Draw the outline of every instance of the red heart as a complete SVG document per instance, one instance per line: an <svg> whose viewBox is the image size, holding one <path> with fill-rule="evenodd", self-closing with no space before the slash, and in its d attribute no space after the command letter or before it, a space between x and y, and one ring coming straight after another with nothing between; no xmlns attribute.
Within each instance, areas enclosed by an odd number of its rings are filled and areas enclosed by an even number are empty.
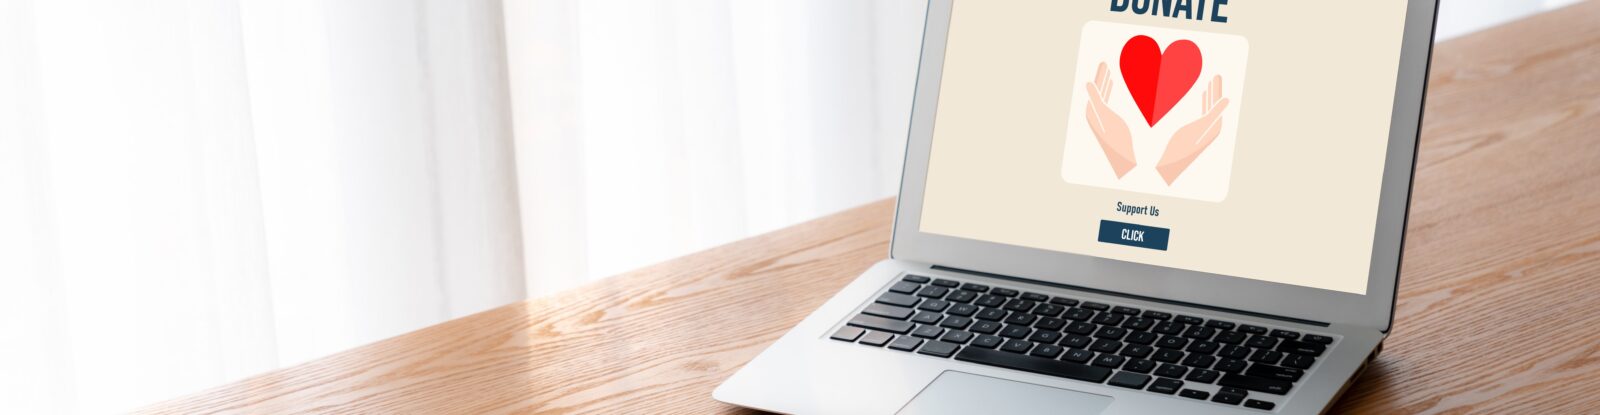
<svg viewBox="0 0 1600 415"><path fill-rule="evenodd" d="M1120 59L1120 69L1128 90L1150 126L1154 126L1184 97L1198 79L1202 64L1201 52L1195 44L1188 40L1178 40L1169 45L1164 54L1157 42L1148 36L1139 35L1129 40L1123 48Z"/></svg>

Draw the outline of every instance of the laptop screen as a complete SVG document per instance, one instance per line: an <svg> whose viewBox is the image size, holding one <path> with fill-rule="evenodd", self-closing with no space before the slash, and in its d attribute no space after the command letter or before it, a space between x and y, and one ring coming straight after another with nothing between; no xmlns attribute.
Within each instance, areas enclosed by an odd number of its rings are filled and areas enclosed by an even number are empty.
<svg viewBox="0 0 1600 415"><path fill-rule="evenodd" d="M1403 36L1406 2L1316 2L1247 0L955 0L939 92L920 228L924 232L1365 295Z"/></svg>

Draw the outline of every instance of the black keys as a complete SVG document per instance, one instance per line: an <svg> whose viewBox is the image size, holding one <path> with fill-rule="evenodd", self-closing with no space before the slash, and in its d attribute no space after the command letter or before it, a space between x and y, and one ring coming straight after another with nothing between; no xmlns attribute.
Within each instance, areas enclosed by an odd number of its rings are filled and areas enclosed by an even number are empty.
<svg viewBox="0 0 1600 415"><path fill-rule="evenodd" d="M962 350L954 357L958 360L990 365L1018 370L1097 383L1101 383L1111 376L1112 369L1091 366L1065 361L1047 359L1002 352L986 349L969 347Z"/></svg>
<svg viewBox="0 0 1600 415"><path fill-rule="evenodd" d="M1305 372L1300 369L1291 368L1262 364L1255 364L1250 366L1248 370L1244 371L1244 375L1255 377L1285 381L1290 382L1296 382L1301 379Z"/></svg>
<svg viewBox="0 0 1600 415"><path fill-rule="evenodd" d="M1066 325L1066 321L1058 318L1046 317L1034 324L1034 327L1041 330L1047 330L1054 331L1062 329Z"/></svg>
<svg viewBox="0 0 1600 415"><path fill-rule="evenodd" d="M1112 313L1128 315L1133 316L1137 316L1142 311L1138 309L1130 307L1122 306L1117 306L1112 308Z"/></svg>
<svg viewBox="0 0 1600 415"><path fill-rule="evenodd" d="M1080 307L1092 310L1099 311L1104 311L1109 310L1110 306L1106 304L1094 302L1083 302Z"/></svg>
<svg viewBox="0 0 1600 415"><path fill-rule="evenodd" d="M912 336L932 339L933 338L937 338L943 334L944 334L945 329L937 326L929 325L925 325L919 327L911 332Z"/></svg>
<svg viewBox="0 0 1600 415"><path fill-rule="evenodd" d="M979 335L973 340L972 345L973 346L992 349L1003 343L1006 340L998 336L988 335Z"/></svg>
<svg viewBox="0 0 1600 415"><path fill-rule="evenodd" d="M1110 368L1116 368L1122 365L1126 358L1122 356L1106 353L1102 353L1093 360L1092 365Z"/></svg>
<svg viewBox="0 0 1600 415"><path fill-rule="evenodd" d="M888 291L903 294L910 294L915 292L922 287L920 284L907 281L901 281L891 285Z"/></svg>
<svg viewBox="0 0 1600 415"><path fill-rule="evenodd" d="M1281 362L1282 365L1287 367L1299 369L1310 369L1316 359L1310 356L1291 354L1284 358Z"/></svg>
<svg viewBox="0 0 1600 415"><path fill-rule="evenodd" d="M1182 378L1190 370L1187 367L1173 364L1161 364L1155 371L1155 375L1167 378ZM1179 384L1181 387L1181 382Z"/></svg>
<svg viewBox="0 0 1600 415"><path fill-rule="evenodd" d="M1170 395L1177 393L1182 388L1183 384L1181 380L1162 378L1156 378L1146 390L1152 392Z"/></svg>
<svg viewBox="0 0 1600 415"><path fill-rule="evenodd" d="M1201 369L1194 369L1184 380L1208 384L1211 383L1216 382L1221 373L1213 370Z"/></svg>
<svg viewBox="0 0 1600 415"><path fill-rule="evenodd" d="M1250 408L1254 409L1267 410L1271 410L1275 407L1275 403L1259 400L1252 399L1245 401L1244 406Z"/></svg>
<svg viewBox="0 0 1600 415"><path fill-rule="evenodd" d="M983 295L977 298L973 304L982 307L1000 307L1005 303L1006 299L1003 297L996 295L991 294L987 295Z"/></svg>
<svg viewBox="0 0 1600 415"><path fill-rule="evenodd" d="M1327 336L1310 334L1306 334L1303 338L1303 340L1308 342L1315 343L1323 345L1329 345L1333 343L1333 339L1331 337Z"/></svg>
<svg viewBox="0 0 1600 415"><path fill-rule="evenodd" d="M950 302L943 300L927 300L918 306L917 309L938 312L942 312L950 306Z"/></svg>
<svg viewBox="0 0 1600 415"><path fill-rule="evenodd" d="M1085 322L1075 322L1065 327L1064 330L1069 333L1081 335L1088 335L1093 333L1096 327L1094 324Z"/></svg>
<svg viewBox="0 0 1600 415"><path fill-rule="evenodd" d="M1136 358L1144 358L1148 357L1153 353L1155 349L1146 345L1126 345L1119 354L1129 357Z"/></svg>
<svg viewBox="0 0 1600 415"><path fill-rule="evenodd" d="M912 317L911 321L922 324L935 324L942 320L944 316L941 313L925 311L921 311Z"/></svg>
<svg viewBox="0 0 1600 415"><path fill-rule="evenodd" d="M1227 346L1223 346L1216 354L1221 357L1242 360L1249 357L1251 349L1247 347L1239 346L1229 345Z"/></svg>
<svg viewBox="0 0 1600 415"><path fill-rule="evenodd" d="M1276 364L1283 358L1283 353L1275 351L1263 349L1258 349L1249 359L1249 361L1259 363L1272 364Z"/></svg>
<svg viewBox="0 0 1600 415"><path fill-rule="evenodd" d="M959 348L959 345L940 341L931 341L917 352L920 354L930 355L943 358L952 356Z"/></svg>
<svg viewBox="0 0 1600 415"><path fill-rule="evenodd" d="M1175 336L1163 336L1156 343L1157 347L1172 349L1182 349L1188 345L1189 340Z"/></svg>
<svg viewBox="0 0 1600 415"><path fill-rule="evenodd" d="M1014 299L1005 304L1004 309L1021 313L1027 312L1037 305L1037 302L1021 299Z"/></svg>
<svg viewBox="0 0 1600 415"><path fill-rule="evenodd" d="M961 290L972 291L979 293L985 293L989 291L990 287L985 285L973 283L966 283L961 286Z"/></svg>
<svg viewBox="0 0 1600 415"><path fill-rule="evenodd" d="M1000 332L1000 336L1015 339L1020 339L1027 338L1032 333L1032 329L1024 325L1006 325Z"/></svg>
<svg viewBox="0 0 1600 415"><path fill-rule="evenodd" d="M996 308L984 308L976 314L976 318L981 320L998 321L1004 319L1008 313L1004 310Z"/></svg>
<svg viewBox="0 0 1600 415"><path fill-rule="evenodd" d="M1210 400L1214 402L1233 405L1239 404L1245 399L1245 395L1242 394L1219 392Z"/></svg>
<svg viewBox="0 0 1600 415"><path fill-rule="evenodd" d="M1251 325L1247 324L1239 325L1238 331L1248 334L1257 335L1264 335L1268 333L1267 329L1263 327L1259 326Z"/></svg>
<svg viewBox="0 0 1600 415"><path fill-rule="evenodd" d="M911 307L917 304L920 300L917 298L909 295L894 293L885 293L876 300L877 303L881 303L903 307Z"/></svg>
<svg viewBox="0 0 1600 415"><path fill-rule="evenodd" d="M1157 340L1158 336L1153 333L1142 331L1133 331L1123 341L1130 343L1144 345L1151 345Z"/></svg>
<svg viewBox="0 0 1600 415"><path fill-rule="evenodd" d="M874 331L869 331L859 339L859 344L862 344L877 347L881 347L894 339L894 336L887 333Z"/></svg>
<svg viewBox="0 0 1600 415"><path fill-rule="evenodd" d="M1190 329L1184 332L1183 336L1189 338L1200 340L1207 340L1214 336L1217 330L1213 328L1201 326L1192 326Z"/></svg>
<svg viewBox="0 0 1600 415"><path fill-rule="evenodd" d="M1028 292L1020 295L1020 299L1037 302L1042 302L1046 301L1050 298L1045 295L1037 293Z"/></svg>
<svg viewBox="0 0 1600 415"><path fill-rule="evenodd" d="M1235 328L1235 323L1215 320L1210 320L1204 326L1221 330L1231 330Z"/></svg>
<svg viewBox="0 0 1600 415"><path fill-rule="evenodd" d="M1188 325L1201 325L1205 320L1198 317L1183 315L1179 315L1173 320L1176 322Z"/></svg>
<svg viewBox="0 0 1600 415"><path fill-rule="evenodd" d="M1219 360L1214 367L1215 370L1225 373L1240 373L1245 371L1249 364L1240 360L1224 358Z"/></svg>
<svg viewBox="0 0 1600 415"><path fill-rule="evenodd" d="M1125 319L1124 315L1109 313L1102 313L1091 321L1097 324L1111 326L1119 325Z"/></svg>
<svg viewBox="0 0 1600 415"><path fill-rule="evenodd" d="M939 326L954 329L966 329L973 321L971 318L958 316L949 316L942 321Z"/></svg>
<svg viewBox="0 0 1600 415"><path fill-rule="evenodd" d="M1189 345L1185 350L1192 353L1202 354L1206 354L1208 355L1216 352L1219 346L1217 343L1205 341L1196 341Z"/></svg>
<svg viewBox="0 0 1600 415"><path fill-rule="evenodd" d="M898 320L903 320L911 316L914 312L914 310L907 308L878 303L874 303L866 307L862 312L864 314Z"/></svg>
<svg viewBox="0 0 1600 415"><path fill-rule="evenodd" d="M1034 343L1023 340L1017 340L1009 340L1001 345L1000 350L1015 353L1025 353L1033 347Z"/></svg>
<svg viewBox="0 0 1600 415"><path fill-rule="evenodd" d="M1011 289L998 288L994 288L990 290L990 294L1005 297L1014 297L1020 294L1018 291Z"/></svg>
<svg viewBox="0 0 1600 415"><path fill-rule="evenodd" d="M1063 335L1061 332L1040 330L1035 332L1030 336L1029 340L1040 343L1054 344L1060 340Z"/></svg>
<svg viewBox="0 0 1600 415"><path fill-rule="evenodd" d="M1101 339L1095 341L1089 348L1089 350L1102 353L1114 353L1120 349L1123 344L1117 341L1106 339Z"/></svg>
<svg viewBox="0 0 1600 415"><path fill-rule="evenodd" d="M964 344L971 340L975 335L970 332L958 330L951 330L943 336L940 340L946 342L958 344Z"/></svg>
<svg viewBox="0 0 1600 415"><path fill-rule="evenodd" d="M1156 366L1155 362L1148 360L1135 358L1128 360L1126 364L1123 365L1123 370L1144 374L1150 373Z"/></svg>
<svg viewBox="0 0 1600 415"><path fill-rule="evenodd" d="M1096 314L1091 310L1079 307L1075 307L1067 311L1062 317L1069 320L1080 321L1086 321L1092 318Z"/></svg>
<svg viewBox="0 0 1600 415"><path fill-rule="evenodd" d="M1168 320L1172 318L1172 314L1168 313L1151 310L1146 310L1142 315L1142 317L1150 319L1159 320Z"/></svg>
<svg viewBox="0 0 1600 415"><path fill-rule="evenodd" d="M949 288L936 286L925 286L915 295L922 297L936 299L943 298L950 291Z"/></svg>
<svg viewBox="0 0 1600 415"><path fill-rule="evenodd" d="M1180 350L1172 349L1160 349L1154 355L1152 359L1163 362L1170 363L1178 363L1184 358L1185 353Z"/></svg>
<svg viewBox="0 0 1600 415"><path fill-rule="evenodd" d="M853 342L863 334L866 331L860 328L846 326L841 328L829 337L832 339L849 342Z"/></svg>
<svg viewBox="0 0 1600 415"><path fill-rule="evenodd" d="M901 279L904 281L911 282L920 284L929 282L931 279L928 277L916 275L911 275L907 274Z"/></svg>
<svg viewBox="0 0 1600 415"><path fill-rule="evenodd" d="M1237 374L1226 374L1216 383L1221 386L1235 387L1253 391L1261 392L1278 395L1286 395L1292 387L1292 383L1285 381L1255 377Z"/></svg>
<svg viewBox="0 0 1600 415"><path fill-rule="evenodd" d="M1182 362L1183 365L1199 369L1206 369L1211 367L1216 362L1217 358L1211 355L1195 354L1190 354Z"/></svg>
<svg viewBox="0 0 1600 415"><path fill-rule="evenodd" d="M1030 325L1039 318L1038 316L1021 312L1017 312L1010 315L1010 316L1003 320L1003 323L1017 325Z"/></svg>
<svg viewBox="0 0 1600 415"><path fill-rule="evenodd" d="M888 348L893 350L906 351L913 351L925 341L919 338L907 336L902 336L889 343Z"/></svg>
<svg viewBox="0 0 1600 415"><path fill-rule="evenodd" d="M1042 316L1053 317L1058 316L1067 309L1063 306L1052 304L1042 304L1031 311L1034 313Z"/></svg>
<svg viewBox="0 0 1600 415"><path fill-rule="evenodd" d="M1060 341L1057 343L1063 346L1073 348L1087 348L1092 343L1093 339L1084 335L1068 334Z"/></svg>
<svg viewBox="0 0 1600 415"><path fill-rule="evenodd" d="M1098 338L1114 340L1120 340L1127 334L1127 330L1119 327L1107 326L1102 326L1094 335L1094 337Z"/></svg>
<svg viewBox="0 0 1600 415"><path fill-rule="evenodd" d="M1049 300L1049 304L1059 305L1065 307L1069 307L1078 305L1079 301L1074 299L1058 297Z"/></svg>
<svg viewBox="0 0 1600 415"><path fill-rule="evenodd" d="M959 290L952 293L945 298L947 300L954 303L968 303L976 299L979 295L978 293L971 291L963 290Z"/></svg>
<svg viewBox="0 0 1600 415"><path fill-rule="evenodd" d="M960 283L955 281L943 279L936 279L932 281L933 285L941 287L952 288L960 287Z"/></svg>
<svg viewBox="0 0 1600 415"><path fill-rule="evenodd" d="M1060 355L1064 350L1062 347L1051 344L1040 344L1031 351L1029 355L1033 356L1053 359Z"/></svg>
<svg viewBox="0 0 1600 415"><path fill-rule="evenodd" d="M1180 323L1168 321L1157 324L1152 331L1159 334L1166 335L1176 335L1181 334L1186 326Z"/></svg>
<svg viewBox="0 0 1600 415"><path fill-rule="evenodd" d="M1155 324L1155 320L1139 317L1131 318L1122 324L1122 327L1132 330L1148 330Z"/></svg>
<svg viewBox="0 0 1600 415"><path fill-rule="evenodd" d="M1087 350L1076 348L1074 348L1067 351L1065 355L1060 358L1063 360L1079 363L1087 363L1094 357L1094 353Z"/></svg>
<svg viewBox="0 0 1600 415"><path fill-rule="evenodd" d="M1261 335L1256 335L1249 338L1245 344L1247 346L1259 349L1270 349L1276 346L1279 340L1278 339Z"/></svg>
<svg viewBox="0 0 1600 415"><path fill-rule="evenodd" d="M1115 374L1108 383L1109 385L1135 389L1142 389L1151 380L1151 376L1123 371Z"/></svg>
<svg viewBox="0 0 1600 415"><path fill-rule="evenodd" d="M1326 350L1326 346L1321 344L1294 340L1284 340L1279 344L1275 350L1282 352L1294 354L1306 355L1315 357L1320 355Z"/></svg>
<svg viewBox="0 0 1600 415"><path fill-rule="evenodd" d="M914 324L905 321L893 320L867 315L859 315L849 320L848 325L862 328L899 334L906 334L914 328Z"/></svg>
<svg viewBox="0 0 1600 415"><path fill-rule="evenodd" d="M1246 334L1236 331L1223 331L1215 336L1214 340L1219 343L1234 345L1241 344L1246 340L1247 336Z"/></svg>
<svg viewBox="0 0 1600 415"><path fill-rule="evenodd" d="M1300 333L1287 330L1276 329L1272 330L1270 335L1274 337L1286 339L1297 339L1300 337Z"/></svg>
<svg viewBox="0 0 1600 415"><path fill-rule="evenodd" d="M1001 329L1001 323L990 321L979 321L970 326L969 330L981 334L993 334L997 332Z"/></svg>
<svg viewBox="0 0 1600 415"><path fill-rule="evenodd" d="M946 310L946 313L951 315L965 317L969 317L975 314L979 309L977 306L969 304L956 304Z"/></svg>
<svg viewBox="0 0 1600 415"><path fill-rule="evenodd" d="M1179 396L1192 399L1205 400L1209 398L1210 394L1207 392L1198 390L1190 389L1185 389L1179 392Z"/></svg>

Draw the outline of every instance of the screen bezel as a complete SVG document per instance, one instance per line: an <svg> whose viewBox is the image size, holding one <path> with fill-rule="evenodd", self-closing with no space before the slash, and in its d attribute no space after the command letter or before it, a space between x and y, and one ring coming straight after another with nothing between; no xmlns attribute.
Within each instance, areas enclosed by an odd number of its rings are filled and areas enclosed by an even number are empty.
<svg viewBox="0 0 1600 415"><path fill-rule="evenodd" d="M1414 168L1416 148L1431 57L1437 0L1409 0L1407 11L1390 130L1367 285L1364 295L1257 280L922 232L919 228L947 35L954 0L931 0L928 5L899 200L896 206L891 258L1130 294L1320 322L1359 325L1387 331L1391 325ZM1114 274L1118 278L1096 278Z"/></svg>

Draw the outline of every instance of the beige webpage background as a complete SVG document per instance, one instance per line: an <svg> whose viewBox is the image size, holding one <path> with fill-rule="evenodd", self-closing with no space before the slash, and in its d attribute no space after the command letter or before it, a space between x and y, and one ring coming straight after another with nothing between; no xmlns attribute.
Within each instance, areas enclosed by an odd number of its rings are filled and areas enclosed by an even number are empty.
<svg viewBox="0 0 1600 415"><path fill-rule="evenodd" d="M949 33L920 227L923 232L1360 294L1366 289L1407 2L1304 2L1261 0L1232 0L1222 9L1228 24L1108 11L1110 0L955 0ZM1248 74L1242 94L1246 102L1237 125L1237 141L1227 199L1214 203L1069 184L1060 176L1068 117L1083 117L1069 112L1074 91L1090 80L1075 78L1080 32L1089 20L1240 35L1249 41ZM1097 242L1099 224L1102 219L1172 229L1167 252ZM1114 210L1118 202L1159 207L1161 216L1126 216ZM1124 89L1116 99L1129 99Z"/></svg>

